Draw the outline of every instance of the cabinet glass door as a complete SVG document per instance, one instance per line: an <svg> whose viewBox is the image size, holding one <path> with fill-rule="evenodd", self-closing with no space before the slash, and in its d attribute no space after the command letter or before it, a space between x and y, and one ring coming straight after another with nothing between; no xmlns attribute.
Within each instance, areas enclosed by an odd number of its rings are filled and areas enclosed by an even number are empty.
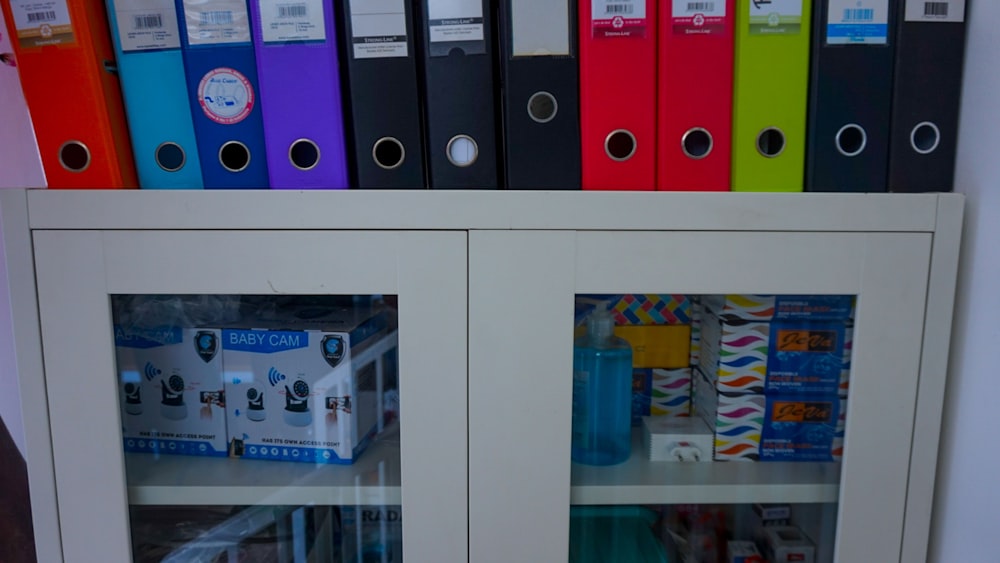
<svg viewBox="0 0 1000 563"><path fill-rule="evenodd" d="M882 561L899 560L923 320L931 237L921 234L726 232L547 232L473 232L470 242L470 503L470 545L473 560L665 561ZM519 537L513 552L495 555L502 537ZM495 423L497 397L508 397L501 424Z"/></svg>
<svg viewBox="0 0 1000 563"><path fill-rule="evenodd" d="M35 231L36 263L63 546L97 560L241 562L463 560L467 557L466 434L466 234L458 232L281 232Z"/></svg>

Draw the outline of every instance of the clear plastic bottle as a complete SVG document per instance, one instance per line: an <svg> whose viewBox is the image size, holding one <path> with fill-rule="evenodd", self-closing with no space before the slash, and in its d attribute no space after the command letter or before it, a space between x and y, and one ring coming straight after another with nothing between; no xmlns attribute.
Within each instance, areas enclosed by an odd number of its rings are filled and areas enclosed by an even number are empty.
<svg viewBox="0 0 1000 563"><path fill-rule="evenodd" d="M576 340L574 347L572 425L572 461L593 465L611 465L627 461L631 451L632 349L628 342L614 335L614 318L609 311L596 311L587 318L587 333Z"/></svg>

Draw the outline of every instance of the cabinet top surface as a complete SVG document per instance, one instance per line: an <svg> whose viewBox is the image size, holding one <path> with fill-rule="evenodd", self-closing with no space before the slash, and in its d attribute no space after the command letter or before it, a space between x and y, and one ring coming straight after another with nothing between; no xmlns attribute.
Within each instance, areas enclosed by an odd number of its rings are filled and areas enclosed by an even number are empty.
<svg viewBox="0 0 1000 563"><path fill-rule="evenodd" d="M828 194L640 192L445 191L290 191L268 190L245 191L49 190L0 190L0 204L26 196L31 229L124 229L128 230L215 229L459 230L498 229L573 230L795 231L863 231L932 232L938 227L939 206L961 211L964 196L957 194Z"/></svg>

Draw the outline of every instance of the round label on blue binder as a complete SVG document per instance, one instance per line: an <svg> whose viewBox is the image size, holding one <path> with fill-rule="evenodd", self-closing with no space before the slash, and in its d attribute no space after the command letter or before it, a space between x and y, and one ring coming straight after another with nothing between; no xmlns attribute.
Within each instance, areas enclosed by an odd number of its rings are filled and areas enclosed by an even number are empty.
<svg viewBox="0 0 1000 563"><path fill-rule="evenodd" d="M249 80L240 72L231 68L222 67L214 69L206 74L201 80L198 90L198 100L200 105L208 118L218 123L226 125L239 123L245 119L252 111L255 99L253 88Z"/></svg>

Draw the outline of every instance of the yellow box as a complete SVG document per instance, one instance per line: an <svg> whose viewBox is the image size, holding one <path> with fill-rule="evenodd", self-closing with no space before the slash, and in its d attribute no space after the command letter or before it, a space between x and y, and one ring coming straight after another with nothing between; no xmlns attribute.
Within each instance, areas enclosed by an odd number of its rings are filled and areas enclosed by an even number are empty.
<svg viewBox="0 0 1000 563"><path fill-rule="evenodd" d="M632 345L633 353L633 368L679 368L688 367L690 358L691 325L674 325L624 326L615 326L615 335L624 339Z"/></svg>

